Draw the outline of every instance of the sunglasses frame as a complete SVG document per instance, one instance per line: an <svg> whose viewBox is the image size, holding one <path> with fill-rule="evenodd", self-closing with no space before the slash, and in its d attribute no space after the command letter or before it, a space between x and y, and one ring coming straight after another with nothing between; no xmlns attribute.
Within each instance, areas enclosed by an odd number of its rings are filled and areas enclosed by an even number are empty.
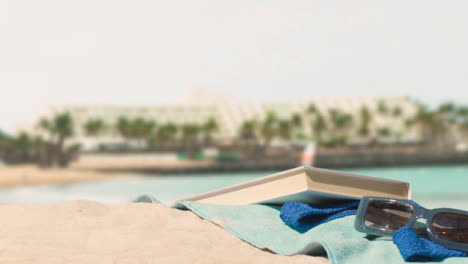
<svg viewBox="0 0 468 264"><path fill-rule="evenodd" d="M369 234L381 236L391 236L395 230L390 230L383 228L379 229L375 228L371 228L365 225L365 216L369 203L374 200L392 203L397 203L403 205L410 205L413 209L413 213L405 226L413 226L418 219L426 219L426 230L430 239L436 243L448 248L466 252L468 253L468 244L460 243L442 239L436 237L434 234L432 223L434 216L440 213L453 213L468 216L468 211L447 208L427 209L423 207L411 200L403 200L381 197L363 197L360 202L357 212L355 222L355 228L357 231Z"/></svg>

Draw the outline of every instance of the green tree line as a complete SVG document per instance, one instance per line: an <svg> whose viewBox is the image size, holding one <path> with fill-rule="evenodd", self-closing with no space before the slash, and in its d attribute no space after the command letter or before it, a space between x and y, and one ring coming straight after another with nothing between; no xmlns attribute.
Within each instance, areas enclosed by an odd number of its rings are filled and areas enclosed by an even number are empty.
<svg viewBox="0 0 468 264"><path fill-rule="evenodd" d="M443 147L452 146L461 137L468 135L468 107L447 102L433 109L417 102L417 110L415 115L407 117L400 106L391 107L382 100L377 103L377 111L373 112L364 104L357 113L349 113L339 108L332 108L320 111L314 104L310 104L304 112L293 113L289 118L281 118L273 111L268 112L263 119L253 119L244 121L239 128L234 144L238 144L246 149L253 148L267 149L275 139L287 142L293 140L314 140L321 146L332 148L347 145L351 136L356 136L373 141L384 140L390 138L399 139L401 131L393 131L391 125L376 127L372 125L376 116L400 119L406 124L406 129L420 129L422 138L425 143ZM126 142L135 144L141 148L158 149L172 147L191 155L205 146L215 146L219 144L216 135L219 131L220 126L216 118L210 118L202 123L159 123L155 120L146 119L142 117L131 118L121 117L114 123L109 124L105 120L98 118L91 118L84 123L82 129L88 137L99 137L112 131L124 138ZM11 136L0 132L0 158L16 161L37 162L46 166L64 165L75 158L81 147L68 141L77 133L74 121L68 112L58 114L50 118L42 118L37 126L39 136L33 136L23 132L15 136Z"/></svg>

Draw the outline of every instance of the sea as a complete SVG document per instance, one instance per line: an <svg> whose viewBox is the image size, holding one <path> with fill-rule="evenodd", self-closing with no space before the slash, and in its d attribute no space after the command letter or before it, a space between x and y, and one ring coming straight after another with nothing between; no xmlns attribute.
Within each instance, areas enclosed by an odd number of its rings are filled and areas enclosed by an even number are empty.
<svg viewBox="0 0 468 264"><path fill-rule="evenodd" d="M116 203L131 202L143 194L151 194L155 196L161 201L167 203L183 197L250 180L269 175L275 171L263 171L259 172L233 172L174 175L133 175L101 181L54 185L29 186L0 189L0 203L58 203L73 200L90 200L109 204ZM468 164L462 165L451 165L367 168L339 169L343 171L364 175L397 180L406 181L411 184L413 199L428 208L448 207L468 210Z"/></svg>

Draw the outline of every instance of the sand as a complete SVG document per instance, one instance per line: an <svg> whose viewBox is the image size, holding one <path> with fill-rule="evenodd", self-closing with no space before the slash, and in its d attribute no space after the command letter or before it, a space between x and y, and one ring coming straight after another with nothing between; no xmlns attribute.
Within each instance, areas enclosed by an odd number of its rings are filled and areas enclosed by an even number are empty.
<svg viewBox="0 0 468 264"><path fill-rule="evenodd" d="M81 154L79 158L70 164L70 168L79 169L96 169L115 170L122 169L126 170L131 169L151 169L155 168L160 169L179 167L180 169L182 167L188 170L193 169L211 167L217 162L209 159L203 160L179 160L175 154L142 153L140 154L100 154Z"/></svg>
<svg viewBox="0 0 468 264"><path fill-rule="evenodd" d="M108 179L112 177L121 177L121 175L114 173L107 173L90 170L81 170L61 168L50 168L44 169L34 165L20 165L16 166L0 167L0 187L10 187L22 185L54 184L69 183L87 181L91 181Z"/></svg>
<svg viewBox="0 0 468 264"><path fill-rule="evenodd" d="M168 159L161 155L84 155L80 159L70 164L69 168L41 168L35 165L30 164L24 165L12 165L4 167L0 167L0 187L11 187L25 185L58 184L102 180L130 175L128 173L119 173L114 170L134 168L139 169L184 167L186 170L212 166L213 161L208 160L202 161L180 160Z"/></svg>
<svg viewBox="0 0 468 264"><path fill-rule="evenodd" d="M254 247L214 224L200 218L191 212L172 209L162 205L136 203L115 205L107 205L86 201L73 201L67 203L51 205L0 205L0 263L101 263L213 263L306 263L311 264L330 263L324 258L301 255L291 257L274 254Z"/></svg>

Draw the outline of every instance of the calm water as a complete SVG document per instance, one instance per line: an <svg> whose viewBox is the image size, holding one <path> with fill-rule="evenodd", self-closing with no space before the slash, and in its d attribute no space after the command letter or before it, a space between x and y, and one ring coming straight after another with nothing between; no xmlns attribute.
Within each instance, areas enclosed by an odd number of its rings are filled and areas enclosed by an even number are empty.
<svg viewBox="0 0 468 264"><path fill-rule="evenodd" d="M157 196L162 201L167 202L190 195L268 175L273 172L240 173L198 174L171 176L135 177L122 178L100 182L47 186L23 187L0 190L0 203L55 203L69 200L82 199L92 200L107 203L115 203L131 201L143 193L151 193ZM347 169L343 171L410 182L414 199L429 207L454 207L468 209L468 163L467 165L451 166L407 167L379 168Z"/></svg>

